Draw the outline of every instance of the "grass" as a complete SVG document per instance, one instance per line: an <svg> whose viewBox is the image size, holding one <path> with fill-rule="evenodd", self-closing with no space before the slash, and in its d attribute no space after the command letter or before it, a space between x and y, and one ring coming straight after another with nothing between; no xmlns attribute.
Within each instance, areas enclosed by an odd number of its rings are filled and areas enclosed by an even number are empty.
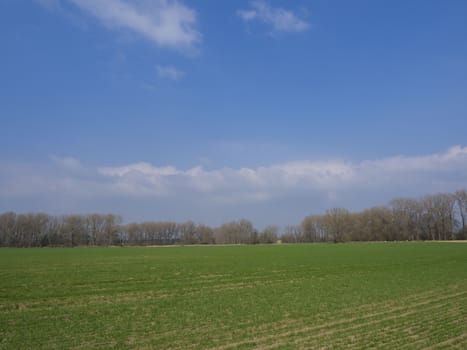
<svg viewBox="0 0 467 350"><path fill-rule="evenodd" d="M251 349L314 349L318 348L353 349L467 349L467 244L451 243L370 243L366 244L341 244L140 248L9 249L0 249L0 349Z"/></svg>

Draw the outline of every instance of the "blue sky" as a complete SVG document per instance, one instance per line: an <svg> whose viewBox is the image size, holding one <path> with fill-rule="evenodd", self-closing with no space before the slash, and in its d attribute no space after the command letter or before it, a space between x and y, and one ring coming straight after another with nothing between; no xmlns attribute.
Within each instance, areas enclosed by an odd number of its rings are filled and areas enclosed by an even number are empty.
<svg viewBox="0 0 467 350"><path fill-rule="evenodd" d="M386 203L394 197L453 191L467 186L467 1L340 1L324 0L270 1L68 0L0 0L0 119L2 127L0 142L0 211L43 211L55 214L99 212L121 213L125 220L192 220L213 225L245 217L259 226L297 224L305 215L341 205L353 210Z"/></svg>

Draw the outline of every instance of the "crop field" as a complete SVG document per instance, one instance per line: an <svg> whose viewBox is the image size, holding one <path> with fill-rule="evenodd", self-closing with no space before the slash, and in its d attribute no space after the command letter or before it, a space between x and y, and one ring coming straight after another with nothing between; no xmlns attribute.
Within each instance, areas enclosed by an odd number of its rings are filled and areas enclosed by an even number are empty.
<svg viewBox="0 0 467 350"><path fill-rule="evenodd" d="M467 243L363 243L350 244L161 247L129 248L0 249L0 349L309 349L467 349Z"/></svg>

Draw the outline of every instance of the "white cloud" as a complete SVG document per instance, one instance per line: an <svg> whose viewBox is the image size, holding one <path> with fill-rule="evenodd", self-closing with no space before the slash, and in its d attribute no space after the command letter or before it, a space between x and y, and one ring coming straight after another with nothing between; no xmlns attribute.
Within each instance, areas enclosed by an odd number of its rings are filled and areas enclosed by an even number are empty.
<svg viewBox="0 0 467 350"><path fill-rule="evenodd" d="M269 197L279 196L290 191L317 191L334 192L334 198L338 192L364 188L378 191L381 186L388 188L403 185L416 186L423 183L429 186L430 181L451 181L454 177L460 181L459 185L467 185L467 147L456 146L443 153L412 157L398 156L377 160L367 160L357 163L340 160L316 161L305 160L252 168L223 168L206 171L201 165L185 170L170 166L156 166L143 162L117 167L99 167L92 171L111 193L138 196L178 195L183 192L188 193L194 192L218 197L224 194L230 196L232 192L256 193L267 193ZM53 157L54 162L67 171L76 174L82 169L81 162L71 157L60 158Z"/></svg>
<svg viewBox="0 0 467 350"><path fill-rule="evenodd" d="M79 160L75 158L71 157L60 157L55 155L51 155L50 158L51 160L60 166L64 167L65 168L73 170L74 169L80 169L82 166Z"/></svg>
<svg viewBox="0 0 467 350"><path fill-rule="evenodd" d="M416 196L427 193L448 192L467 187L467 147L455 146L444 152L419 156L397 156L380 159L355 162L340 160L316 161L308 160L289 162L258 167L205 169L201 166L185 169L169 166L156 166L143 162L114 167L87 167L73 157L58 158L52 155L50 163L40 166L28 164L0 164L0 211L12 210L11 205L13 199L28 210L32 198L42 198L45 206L35 210L49 211L48 205L66 200L75 205L85 200L91 203L107 203L100 210L104 212L112 211L112 207L119 203L119 210L137 211L139 202L164 208L164 204L169 203L175 208L181 203L192 203L177 211L180 220L192 218L192 212L204 212L204 216L194 219L210 223L214 221L213 217L228 217L227 213L234 212L254 219L258 212L270 214L272 224L275 216L285 216L283 210L302 217L312 210L319 213L332 206L340 206L356 209L383 204L397 196Z"/></svg>
<svg viewBox="0 0 467 350"><path fill-rule="evenodd" d="M260 0L250 2L251 9L245 10L240 10L236 12L243 20L248 21L258 20L259 21L271 25L275 32L303 32L310 28L310 24L304 20L299 18L296 14L291 11L281 8L275 8L270 6L266 1Z"/></svg>
<svg viewBox="0 0 467 350"><path fill-rule="evenodd" d="M60 0L63 2L70 2L83 11L92 16L105 26L112 29L128 30L141 36L151 41L161 47L166 47L175 49L188 50L194 48L197 44L201 42L202 37L200 33L197 29L197 16L196 12L179 1L175 0L151 0L153 1L139 0ZM59 6L59 0L37 0L43 5L49 8Z"/></svg>
<svg viewBox="0 0 467 350"><path fill-rule="evenodd" d="M181 79L184 75L184 72L183 72L172 66L163 66L157 65L156 67L157 73L159 77L168 79L176 81Z"/></svg>

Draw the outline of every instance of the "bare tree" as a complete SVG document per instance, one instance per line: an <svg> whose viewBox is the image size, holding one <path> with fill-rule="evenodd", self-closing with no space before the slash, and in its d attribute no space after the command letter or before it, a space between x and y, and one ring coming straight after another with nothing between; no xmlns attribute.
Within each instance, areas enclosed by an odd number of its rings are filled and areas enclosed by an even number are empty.
<svg viewBox="0 0 467 350"><path fill-rule="evenodd" d="M467 237L467 202L467 191L465 190L458 190L460 191L456 191L454 195L457 207L458 213L460 217L460 229L458 234L458 238L462 239L466 239Z"/></svg>
<svg viewBox="0 0 467 350"><path fill-rule="evenodd" d="M453 229L455 226L455 220L453 211L455 199L453 195L449 194L437 194L433 195L425 196L422 200L424 207L424 215L425 229L429 238L433 240L445 240L453 238Z"/></svg>
<svg viewBox="0 0 467 350"><path fill-rule="evenodd" d="M12 212L7 212L0 215L0 246L8 247L9 246L17 246L17 240L18 242L17 233L16 221L17 217L16 213Z"/></svg>
<svg viewBox="0 0 467 350"><path fill-rule="evenodd" d="M368 241L391 240L397 239L394 233L394 227L392 224L392 213L390 209L383 207L376 207L367 209L359 213L351 214L352 222L349 240L356 241Z"/></svg>
<svg viewBox="0 0 467 350"><path fill-rule="evenodd" d="M226 223L217 228L215 235L216 239L216 243L225 244L250 244L257 243L257 232L254 228L252 223L246 219L242 219L242 220Z"/></svg>
<svg viewBox="0 0 467 350"><path fill-rule="evenodd" d="M119 227L122 221L122 217L118 215L110 214L104 215L104 238L103 236L104 245L120 244Z"/></svg>
<svg viewBox="0 0 467 350"><path fill-rule="evenodd" d="M349 239L349 233L351 230L351 217L350 213L347 209L341 208L333 208L326 211L326 213L323 218L323 225L330 239L335 242L343 242Z"/></svg>
<svg viewBox="0 0 467 350"><path fill-rule="evenodd" d="M306 242L320 242L330 240L324 227L324 221L323 216L317 215L309 215L303 219L301 226L302 230L302 234L301 241Z"/></svg>
<svg viewBox="0 0 467 350"><path fill-rule="evenodd" d="M259 235L258 238L259 243L273 243L277 242L278 232L279 230L277 226L268 226L262 230Z"/></svg>
<svg viewBox="0 0 467 350"><path fill-rule="evenodd" d="M282 243L298 243L303 242L303 235L301 226L295 225L290 225L285 227L283 232L280 238Z"/></svg>
<svg viewBox="0 0 467 350"><path fill-rule="evenodd" d="M197 231L198 239L200 244L213 244L215 243L214 230L210 227L206 225L201 224L197 226Z"/></svg>
<svg viewBox="0 0 467 350"><path fill-rule="evenodd" d="M64 218L64 224L62 228L65 239L65 245L71 246L88 245L89 241L88 233L86 229L86 221L84 217L79 215L69 215Z"/></svg>
<svg viewBox="0 0 467 350"><path fill-rule="evenodd" d="M91 214L86 217L86 224L88 233L89 245L95 245L105 241L103 238L105 230L105 220L103 216L98 214Z"/></svg>
<svg viewBox="0 0 467 350"><path fill-rule="evenodd" d="M180 242L187 244L211 244L215 243L238 244L273 243L278 239L278 227L269 226L259 233L250 221L244 219L226 223L214 230L207 225L196 225L190 221L183 223L152 221L140 223L133 223L122 226L122 219L119 215L105 214L54 216L40 213L20 214L9 212L0 214L0 247L74 246L79 245L150 244L174 244ZM373 207L354 214L343 208L328 209L324 215L310 215L304 218L301 225L286 227L280 238L285 243L333 241L414 240L427 239L434 240L465 239L467 235L467 190L460 190L452 194L438 194L426 196L420 199L404 198L397 198L391 201L388 207Z"/></svg>
<svg viewBox="0 0 467 350"><path fill-rule="evenodd" d="M187 221L189 222L179 224L179 229L181 237L181 242L184 244L195 244L200 243L196 225L191 221Z"/></svg>
<svg viewBox="0 0 467 350"><path fill-rule="evenodd" d="M127 239L127 243L132 244L143 244L145 239L144 238L144 232L142 228L142 225L137 223L131 223L126 225L123 229L126 233Z"/></svg>
<svg viewBox="0 0 467 350"><path fill-rule="evenodd" d="M398 239L411 240L420 240L422 233L422 217L423 219L424 206L422 201L416 199L406 198L398 198L391 201L390 204L393 214L393 222L394 228L397 232Z"/></svg>

